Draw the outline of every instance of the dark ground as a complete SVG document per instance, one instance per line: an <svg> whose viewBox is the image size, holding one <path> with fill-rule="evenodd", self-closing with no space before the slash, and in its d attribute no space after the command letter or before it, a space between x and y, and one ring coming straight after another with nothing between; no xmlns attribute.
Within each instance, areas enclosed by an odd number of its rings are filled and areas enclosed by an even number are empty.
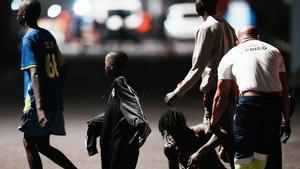
<svg viewBox="0 0 300 169"><path fill-rule="evenodd" d="M67 83L65 87L65 117L67 136L64 137L52 136L51 140L53 145L63 151L79 168L86 169L93 169L100 168L100 158L99 154L89 157L85 148L85 144L84 139L87 127L85 123L88 119L105 110L105 102L102 98L106 88L109 84L109 80L104 76L103 69L103 56L96 59L69 60L70 75ZM162 152L162 147L164 143L157 127L159 117L161 113L168 108L163 103L164 94L172 90L185 74L190 66L190 57L178 59L172 58L166 58L158 60L154 59L136 58L130 61L128 72L128 78L139 94L143 108L152 128L152 132L144 146L141 149L137 169L167 169L167 162ZM27 163L24 149L22 143L22 133L16 130L21 114L23 104L22 97L23 88L22 75L16 67L8 70L0 72L0 88L2 92L0 96L0 131L1 135L0 140L0 169L22 169L29 168ZM283 146L283 155L284 169L300 169L300 161L298 160L300 155L300 117L299 106L297 106L291 123L293 131L292 136L288 143ZM200 103L200 94L195 86L185 97L176 101L175 104L186 116L189 125L194 125L202 120L202 111ZM42 156L44 168L49 169L60 168Z"/></svg>

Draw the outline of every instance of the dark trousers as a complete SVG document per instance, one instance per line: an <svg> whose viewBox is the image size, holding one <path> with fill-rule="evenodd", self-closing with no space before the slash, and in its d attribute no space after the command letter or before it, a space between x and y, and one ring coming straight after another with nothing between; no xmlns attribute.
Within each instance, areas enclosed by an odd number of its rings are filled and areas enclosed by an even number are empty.
<svg viewBox="0 0 300 169"><path fill-rule="evenodd" d="M282 158L281 141L279 136L277 139L273 140L272 147L272 148L267 158L267 161L265 169L282 169Z"/></svg>
<svg viewBox="0 0 300 169"><path fill-rule="evenodd" d="M280 125L282 106L282 97L268 97L244 96L239 98L236 107L234 126L235 144L236 151L235 156L236 159L243 159L247 158L252 157L254 152L267 155L276 147L272 146L277 143L273 141L279 141L278 136Z"/></svg>
<svg viewBox="0 0 300 169"><path fill-rule="evenodd" d="M31 169L41 169L43 168L41 160L39 154L39 152L57 164L61 167L67 169L76 169L76 168L68 158L61 152L55 148L50 145L50 136L42 137L34 137L26 136L25 134L23 141L26 152L29 165Z"/></svg>

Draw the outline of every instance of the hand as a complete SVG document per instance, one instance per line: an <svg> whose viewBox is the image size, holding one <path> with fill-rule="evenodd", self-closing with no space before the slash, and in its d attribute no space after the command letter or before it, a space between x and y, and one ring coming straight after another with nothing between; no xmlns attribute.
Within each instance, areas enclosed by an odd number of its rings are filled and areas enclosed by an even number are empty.
<svg viewBox="0 0 300 169"><path fill-rule="evenodd" d="M168 141L169 142L165 143L164 148L164 152L165 156L169 159L178 159L179 153L179 151L174 142Z"/></svg>
<svg viewBox="0 0 300 169"><path fill-rule="evenodd" d="M49 125L48 121L45 115L45 112L42 110L37 110L38 119L41 127L48 127Z"/></svg>
<svg viewBox="0 0 300 169"><path fill-rule="evenodd" d="M225 162L228 163L230 162L230 159L226 152L224 147L223 146L219 146L219 149L217 153L217 156Z"/></svg>
<svg viewBox="0 0 300 169"><path fill-rule="evenodd" d="M200 161L201 159L200 154L197 152L195 152L195 153L191 155L188 161L187 168L188 169L195 169L199 168L201 161Z"/></svg>
<svg viewBox="0 0 300 169"><path fill-rule="evenodd" d="M48 119L47 121L46 117L42 117L44 118L41 118L39 122L41 127L48 127L49 126Z"/></svg>
<svg viewBox="0 0 300 169"><path fill-rule="evenodd" d="M288 122L283 121L280 127L280 136L282 143L286 143L288 140L290 136L292 131L291 130L290 124L289 120Z"/></svg>
<svg viewBox="0 0 300 169"><path fill-rule="evenodd" d="M211 124L211 122L209 121L206 123L204 124L207 125L207 129L205 130L205 134L216 134L214 133L220 129L219 125L215 124Z"/></svg>
<svg viewBox="0 0 300 169"><path fill-rule="evenodd" d="M150 134L151 133L151 129L147 121L145 123L144 129L140 136L139 137L139 147L140 147L145 143L146 139Z"/></svg>
<svg viewBox="0 0 300 169"><path fill-rule="evenodd" d="M175 92L171 92L167 93L164 99L164 103L170 106L173 105L171 103L176 97L177 96Z"/></svg>

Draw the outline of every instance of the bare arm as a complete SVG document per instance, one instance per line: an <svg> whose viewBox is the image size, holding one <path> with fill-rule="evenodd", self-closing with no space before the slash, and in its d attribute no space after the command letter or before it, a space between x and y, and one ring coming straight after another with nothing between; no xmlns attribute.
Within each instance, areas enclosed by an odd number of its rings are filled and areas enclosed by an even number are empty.
<svg viewBox="0 0 300 169"><path fill-rule="evenodd" d="M282 113L283 119L285 122L289 122L290 120L289 113L290 115L290 109L289 102L288 91L287 80L286 73L284 72L280 72L280 80L282 85L282 89L283 103L283 111Z"/></svg>
<svg viewBox="0 0 300 169"><path fill-rule="evenodd" d="M41 126L44 127L48 125L48 121L45 114L43 104L44 104L43 95L41 88L40 78L38 70L36 67L31 67L30 70L32 85L34 93L35 99L36 107L38 118L38 120Z"/></svg>
<svg viewBox="0 0 300 169"><path fill-rule="evenodd" d="M235 101L239 95L238 87L235 81L233 80L231 80L231 88L230 97L230 101Z"/></svg>
<svg viewBox="0 0 300 169"><path fill-rule="evenodd" d="M282 88L283 106L282 117L283 119L280 130L280 135L282 142L282 143L286 143L290 137L292 131L290 125L290 102L288 94L288 90L286 77L286 73L285 72L281 72L279 73L281 84L282 84Z"/></svg>
<svg viewBox="0 0 300 169"><path fill-rule="evenodd" d="M216 125L221 117L223 113L226 109L228 104L229 95L231 90L231 83L232 83L231 79L226 79L224 80L220 79L222 80L218 80L217 89L214 99L212 115L211 121L211 125Z"/></svg>
<svg viewBox="0 0 300 169"><path fill-rule="evenodd" d="M226 131L220 128L211 129L209 125L207 124L202 123L192 128L195 132L197 134L201 137L204 133L209 134L211 134L211 136L209 140L201 147L194 153L190 156L188 163L188 168L190 169L197 168L201 162L202 158L210 151L214 150L214 148L221 144L226 138L228 134Z"/></svg>
<svg viewBox="0 0 300 169"><path fill-rule="evenodd" d="M202 147L198 149L196 153L200 155L201 156L205 155L207 152L213 150L213 149L221 144L221 142L223 142L227 134L227 132L226 131L219 128L218 130L214 131L214 132L211 137L207 142L207 143L202 146Z"/></svg>

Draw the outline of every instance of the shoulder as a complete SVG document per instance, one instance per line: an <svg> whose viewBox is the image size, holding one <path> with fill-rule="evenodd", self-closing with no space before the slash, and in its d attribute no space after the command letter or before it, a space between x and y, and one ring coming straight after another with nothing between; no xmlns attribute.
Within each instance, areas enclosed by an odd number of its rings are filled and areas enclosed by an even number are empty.
<svg viewBox="0 0 300 169"><path fill-rule="evenodd" d="M202 123L199 124L191 127L190 127L195 133L196 134L200 135L205 133L205 132L208 128L208 126L206 124Z"/></svg>
<svg viewBox="0 0 300 169"><path fill-rule="evenodd" d="M272 45L266 42L265 42L258 40L253 41L255 42L255 46L259 47L264 50L261 51L267 52L267 53L272 55L275 56L281 56L281 51L280 53L279 49Z"/></svg>
<svg viewBox="0 0 300 169"><path fill-rule="evenodd" d="M120 90L125 87L127 86L127 81L125 77L124 76L121 76L117 77L113 80L112 87L116 89L114 90Z"/></svg>
<svg viewBox="0 0 300 169"><path fill-rule="evenodd" d="M208 17L205 22L203 22L200 26L198 31L200 32L198 33L206 34L215 35L220 33L223 26L222 25L226 24L227 26L227 22L221 18L217 17L216 18L212 16L208 16ZM228 27L231 31L231 28L229 24L228 23L229 27Z"/></svg>
<svg viewBox="0 0 300 169"><path fill-rule="evenodd" d="M242 46L238 45L236 46L235 46L228 51L224 56L223 58L229 57L233 57L234 56L238 53L240 53L239 50L240 52L241 48L244 48Z"/></svg>
<svg viewBox="0 0 300 169"><path fill-rule="evenodd" d="M238 48L236 45L235 47L229 50L222 58L220 62L218 67L221 68L225 68L233 64L238 57L239 59L240 55L238 49Z"/></svg>
<svg viewBox="0 0 300 169"><path fill-rule="evenodd" d="M41 33L42 35L47 37L53 40L55 40L55 39L51 32L46 29L42 28L40 28L39 31L40 35Z"/></svg>
<svg viewBox="0 0 300 169"><path fill-rule="evenodd" d="M218 16L208 16L208 17L205 22L204 21L202 25L201 25L203 29L205 29L211 31L217 31L220 27L223 24L227 24L227 22L222 18Z"/></svg>
<svg viewBox="0 0 300 169"><path fill-rule="evenodd" d="M227 27L225 28L231 29L229 30L235 31L233 27L223 18L219 16L215 16L215 18L217 22L218 25L222 25Z"/></svg>
<svg viewBox="0 0 300 169"><path fill-rule="evenodd" d="M112 87L113 89L114 87L115 92L120 94L123 95L123 94L130 95L135 95L137 94L135 90L129 85L126 78L122 76L118 76L120 77L116 77L113 82Z"/></svg>
<svg viewBox="0 0 300 169"><path fill-rule="evenodd" d="M53 39L51 40L55 40L53 35L47 30L43 28L40 28L36 29L30 28L23 37L22 42L25 43L34 42L38 41L42 38L46 36L47 37Z"/></svg>
<svg viewBox="0 0 300 169"><path fill-rule="evenodd" d="M202 25L201 25L198 30L196 36L197 39L206 39L208 38L210 39L214 36L212 36L214 33L213 29L211 29L211 27L206 24Z"/></svg>
<svg viewBox="0 0 300 169"><path fill-rule="evenodd" d="M117 77L113 80L113 84L119 85L127 83L126 82L126 78L123 76L119 76Z"/></svg>
<svg viewBox="0 0 300 169"><path fill-rule="evenodd" d="M260 41L260 43L267 47L267 50L277 52L275 53L280 53L280 51L274 46L268 43Z"/></svg>
<svg viewBox="0 0 300 169"><path fill-rule="evenodd" d="M38 40L39 34L38 36L38 31L35 29L29 29L25 34L22 39L22 43L25 44L23 43L28 43L33 42Z"/></svg>
<svg viewBox="0 0 300 169"><path fill-rule="evenodd" d="M207 22L205 23L203 23L199 28L199 32L205 33L209 33L214 32L215 28L214 30L215 26L216 25Z"/></svg>

